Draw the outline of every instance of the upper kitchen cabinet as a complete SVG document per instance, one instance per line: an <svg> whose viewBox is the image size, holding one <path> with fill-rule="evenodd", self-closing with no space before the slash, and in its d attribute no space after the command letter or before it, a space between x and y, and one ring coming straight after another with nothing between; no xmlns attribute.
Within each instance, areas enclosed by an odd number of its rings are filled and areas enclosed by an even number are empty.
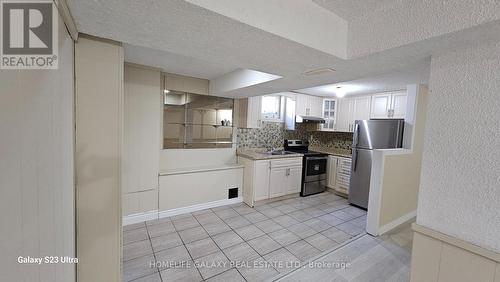
<svg viewBox="0 0 500 282"><path fill-rule="evenodd" d="M391 118L398 119L403 119L406 117L407 103L407 95L406 91L401 91L399 92L394 92L392 96L391 106L392 108L392 114Z"/></svg>
<svg viewBox="0 0 500 282"><path fill-rule="evenodd" d="M354 105L354 101L353 99L349 99L343 98L345 99L339 99L338 104L338 111L336 127L336 131L350 132L351 130L351 118L353 111Z"/></svg>
<svg viewBox="0 0 500 282"><path fill-rule="evenodd" d="M354 121L357 120L366 120L370 119L371 101L371 97L369 96L366 96L362 97L358 97L354 98L354 105L352 123L352 132L354 129Z"/></svg>
<svg viewBox="0 0 500 282"><path fill-rule="evenodd" d="M323 99L323 115L322 115L325 120L325 123L321 125L321 130L324 131L334 131L335 129L336 120L337 112L337 99Z"/></svg>
<svg viewBox="0 0 500 282"><path fill-rule="evenodd" d="M322 116L323 100L323 99L324 98L315 96L302 94L297 94L296 99L296 115L310 116L314 116L318 117Z"/></svg>
<svg viewBox="0 0 500 282"><path fill-rule="evenodd" d="M285 128L289 130L295 130L295 124L296 106L296 102L294 97L285 97L285 114Z"/></svg>
<svg viewBox="0 0 500 282"><path fill-rule="evenodd" d="M354 132L354 124L355 120L365 120L370 119L371 97L369 96L361 96L363 97L346 98L338 100L338 114L336 127L336 131L350 132Z"/></svg>
<svg viewBox="0 0 500 282"><path fill-rule="evenodd" d="M251 97L246 98L238 99L239 112L239 116L238 127L243 128L260 128L262 125L262 118L261 114L262 108L262 96L257 96Z"/></svg>
<svg viewBox="0 0 500 282"><path fill-rule="evenodd" d="M406 114L406 103L407 95L406 91L400 91L396 92L390 92L372 95L372 106L371 111L370 118L375 119L384 119L391 118L400 119L404 119Z"/></svg>

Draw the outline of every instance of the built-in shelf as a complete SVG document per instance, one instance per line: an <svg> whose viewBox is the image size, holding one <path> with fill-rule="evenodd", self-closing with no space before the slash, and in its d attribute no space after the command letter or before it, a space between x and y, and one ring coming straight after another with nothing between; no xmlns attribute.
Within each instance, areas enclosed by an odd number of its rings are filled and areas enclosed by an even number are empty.
<svg viewBox="0 0 500 282"><path fill-rule="evenodd" d="M234 127L233 122L233 117L234 99L227 98L171 91L166 94L164 101L163 121L164 149L189 149L206 148L220 148L229 147L232 143L227 140L233 140Z"/></svg>

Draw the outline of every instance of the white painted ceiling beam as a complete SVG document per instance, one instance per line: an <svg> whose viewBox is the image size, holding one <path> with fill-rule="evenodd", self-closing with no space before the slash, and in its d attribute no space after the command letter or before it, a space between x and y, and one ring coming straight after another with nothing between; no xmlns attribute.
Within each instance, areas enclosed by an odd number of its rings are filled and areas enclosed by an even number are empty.
<svg viewBox="0 0 500 282"><path fill-rule="evenodd" d="M340 58L346 58L347 36L348 25L346 21L334 13L330 12L311 1L299 0L189 0L186 1L230 18L265 31L318 50Z"/></svg>

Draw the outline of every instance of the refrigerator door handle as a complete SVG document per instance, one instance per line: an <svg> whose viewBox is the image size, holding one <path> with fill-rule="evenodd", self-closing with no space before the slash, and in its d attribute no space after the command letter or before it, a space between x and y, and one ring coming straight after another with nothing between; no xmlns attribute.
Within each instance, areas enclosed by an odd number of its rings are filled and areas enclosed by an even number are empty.
<svg viewBox="0 0 500 282"><path fill-rule="evenodd" d="M354 129L353 143L353 147L357 147L358 146L359 130L359 125L360 124L356 123Z"/></svg>
<svg viewBox="0 0 500 282"><path fill-rule="evenodd" d="M352 161L353 172L355 172L357 167L357 159L358 149L354 148L353 150Z"/></svg>

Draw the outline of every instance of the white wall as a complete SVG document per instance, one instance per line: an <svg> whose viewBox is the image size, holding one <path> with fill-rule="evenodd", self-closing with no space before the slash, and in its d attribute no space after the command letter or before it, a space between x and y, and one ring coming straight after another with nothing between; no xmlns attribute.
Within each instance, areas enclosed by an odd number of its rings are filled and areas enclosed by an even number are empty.
<svg viewBox="0 0 500 282"><path fill-rule="evenodd" d="M493 251L500 252L500 214L499 210L500 194L500 85L499 77L500 69L500 43L476 46L467 49L454 51L432 57L431 65L430 88L422 167L421 182L417 218L417 223L454 237L467 241Z"/></svg>
<svg viewBox="0 0 500 282"><path fill-rule="evenodd" d="M160 155L160 170L166 170L184 168L215 166L227 164L233 164L237 162L236 155L236 148L218 148L216 149L169 149L161 150Z"/></svg>
<svg viewBox="0 0 500 282"><path fill-rule="evenodd" d="M125 216L158 209L158 183L159 155L161 144L160 132L161 120L161 113L163 109L163 94L161 88L161 76L160 71L137 66L126 65L124 73L124 143L123 166L123 183L122 187L123 197L123 203L122 214Z"/></svg>
<svg viewBox="0 0 500 282"><path fill-rule="evenodd" d="M55 70L0 70L0 223L2 227L0 245L0 281L75 281L75 264L25 265L17 263L17 256L41 257L54 255L75 257L74 183L73 164L73 127L74 121L73 108L74 96L73 73L73 42L66 30L61 19L59 23L59 68Z"/></svg>
<svg viewBox="0 0 500 282"><path fill-rule="evenodd" d="M76 113L75 156L76 176L77 254L80 260L77 266L78 281L121 281L121 195L121 173L123 129L123 48L115 42L104 41L80 36L75 46L75 73Z"/></svg>
<svg viewBox="0 0 500 282"><path fill-rule="evenodd" d="M407 109L404 132L403 149L388 149L374 150L371 176L367 226L367 232L373 235L379 235L387 232L407 221L414 218L416 214L420 181L420 173L427 104L428 88L423 85L407 85Z"/></svg>

